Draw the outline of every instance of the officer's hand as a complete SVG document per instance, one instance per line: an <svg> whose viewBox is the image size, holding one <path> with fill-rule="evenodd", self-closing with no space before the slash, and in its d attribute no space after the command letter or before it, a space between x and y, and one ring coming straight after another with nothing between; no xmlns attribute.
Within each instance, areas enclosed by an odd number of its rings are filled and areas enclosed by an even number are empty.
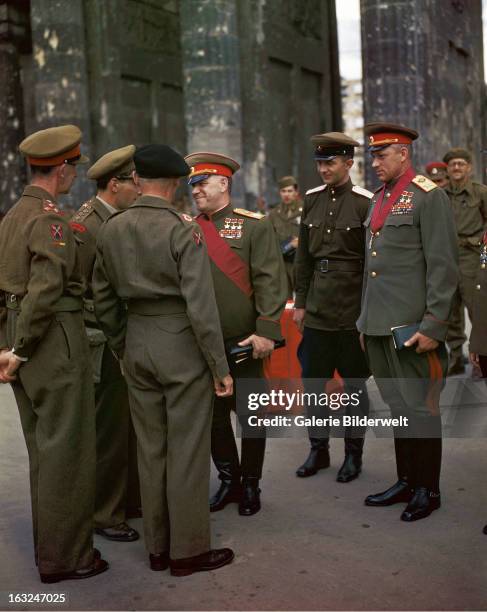
<svg viewBox="0 0 487 612"><path fill-rule="evenodd" d="M479 358L479 354L475 353L469 353L469 359L472 365L475 367L479 368L480 366Z"/></svg>
<svg viewBox="0 0 487 612"><path fill-rule="evenodd" d="M298 237L293 237L290 243L290 245L291 247L296 249L298 247L298 243L299 241Z"/></svg>
<svg viewBox="0 0 487 612"><path fill-rule="evenodd" d="M230 374L220 379L221 378L214 377L214 384L215 394L219 397L230 397L233 393L233 380Z"/></svg>
<svg viewBox="0 0 487 612"><path fill-rule="evenodd" d="M366 352L365 343L365 337L364 333L360 333L359 338L361 348L364 353Z"/></svg>
<svg viewBox="0 0 487 612"><path fill-rule="evenodd" d="M413 346L416 342L417 344L416 353L428 352L436 349L439 345L438 341L428 337L417 331L411 338L403 344L407 347Z"/></svg>
<svg viewBox="0 0 487 612"><path fill-rule="evenodd" d="M0 354L0 383L9 383L17 379L16 378L15 374L18 369L22 363L22 360L21 360L9 350L3 350Z"/></svg>
<svg viewBox="0 0 487 612"><path fill-rule="evenodd" d="M296 325L301 333L303 332L304 323L305 309L303 308L295 308L293 314L293 320Z"/></svg>
<svg viewBox="0 0 487 612"><path fill-rule="evenodd" d="M263 359L271 355L274 349L274 341L267 338L253 334L246 339L240 342L239 341L239 346L247 346L252 344L253 350L252 357L255 359Z"/></svg>

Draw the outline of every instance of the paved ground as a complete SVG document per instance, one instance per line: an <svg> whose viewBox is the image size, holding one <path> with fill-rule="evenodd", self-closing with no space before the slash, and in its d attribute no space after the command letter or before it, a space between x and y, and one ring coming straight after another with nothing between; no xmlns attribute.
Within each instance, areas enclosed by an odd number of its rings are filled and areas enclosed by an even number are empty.
<svg viewBox="0 0 487 612"><path fill-rule="evenodd" d="M366 494L380 490L394 480L392 441L372 439L367 442L366 462L363 474L357 481L346 485L336 483L334 479L341 457L341 440L333 443L333 467L310 479L301 480L294 476L294 469L303 460L306 450L304 440L282 439L269 441L263 492L263 511L251 518L239 517L233 504L212 518L215 546L232 546L236 552L235 563L219 571L175 579L167 572L157 573L149 571L143 543L119 544L96 540L97 545L111 564L110 571L93 579L50 586L40 584L33 562L28 484L27 457L17 413L9 387L1 386L0 395L0 609L42 609L39 605L14 607L7 604L7 592L65 592L69 598L69 606L47 606L51 609L91 610L399 610L487 610L487 537L480 532L487 519L486 473L487 469L487 439L446 440L442 492L444 506L428 519L411 524L399 522L400 505L384 509L363 507L362 501ZM132 523L141 530L141 519Z"/></svg>

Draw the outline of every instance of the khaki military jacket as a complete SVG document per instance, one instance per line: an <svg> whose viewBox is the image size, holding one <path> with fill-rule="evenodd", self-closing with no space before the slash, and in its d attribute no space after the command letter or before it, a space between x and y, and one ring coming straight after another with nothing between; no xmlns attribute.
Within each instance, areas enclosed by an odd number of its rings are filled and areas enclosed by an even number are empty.
<svg viewBox="0 0 487 612"><path fill-rule="evenodd" d="M247 336L253 333L274 340L281 339L280 318L287 300L287 284L283 262L274 231L267 218L261 218L262 215L241 209L234 209L229 205L211 216L211 220L221 236L230 247L247 265L253 293L250 297L244 294L212 260L211 268L224 339Z"/></svg>
<svg viewBox="0 0 487 612"><path fill-rule="evenodd" d="M477 279L474 296L472 329L470 337L470 352L476 353L482 355L487 355L487 231L484 235L479 260L479 265Z"/></svg>
<svg viewBox="0 0 487 612"><path fill-rule="evenodd" d="M322 185L308 191L305 200L297 253L295 260L296 290L295 308L305 308L305 326L325 330L354 329L360 312L365 251L365 230L363 224L367 217L372 193L359 187L354 187L349 180L346 184L338 187L329 187Z"/></svg>
<svg viewBox="0 0 487 612"><path fill-rule="evenodd" d="M288 205L281 203L270 211L268 217L273 227L280 242L299 236L299 227L303 208L303 204L301 200L297 200Z"/></svg>
<svg viewBox="0 0 487 612"><path fill-rule="evenodd" d="M451 185L446 185L445 190L449 197L453 210L458 237L460 247L479 247L484 231L487 230L487 186L469 180L464 186L456 191Z"/></svg>
<svg viewBox="0 0 487 612"><path fill-rule="evenodd" d="M457 241L452 209L445 192L428 179L415 177L406 187L402 197L391 210L382 228L372 236L370 225L373 208L379 196L379 190L374 196L371 209L365 223L366 229L366 265L364 273L364 287L361 312L357 324L359 331L369 335L391 335L391 327L419 323L421 333L439 341L445 341L452 299L456 291L459 279Z"/></svg>
<svg viewBox="0 0 487 612"><path fill-rule="evenodd" d="M34 186L27 186L18 202L10 209L0 225L0 347L6 347L6 292L10 301L16 295L20 310L16 326L16 335L13 348L18 356L28 358L32 355L52 321L61 298L66 297L78 298L80 302L85 287L79 265L74 235L50 194L41 188Z"/></svg>
<svg viewBox="0 0 487 612"><path fill-rule="evenodd" d="M141 196L128 210L112 215L104 224L98 233L97 254L93 278L93 286L96 316L113 350L121 356L124 352L126 327L128 318L127 309L132 301L148 300L168 304L182 304L181 314L188 317L199 346L213 374L221 378L230 372L226 360L207 253L200 229L189 216L174 210L167 201L159 197ZM174 324L174 333L178 333L185 322L177 317L169 318L168 325Z"/></svg>

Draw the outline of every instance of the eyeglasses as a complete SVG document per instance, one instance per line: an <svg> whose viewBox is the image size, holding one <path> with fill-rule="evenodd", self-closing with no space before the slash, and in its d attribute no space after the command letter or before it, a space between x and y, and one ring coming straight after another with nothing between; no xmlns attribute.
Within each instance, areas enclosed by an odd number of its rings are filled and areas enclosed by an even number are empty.
<svg viewBox="0 0 487 612"><path fill-rule="evenodd" d="M448 167L464 167L468 165L468 162L464 161L451 161L453 162L448 162Z"/></svg>

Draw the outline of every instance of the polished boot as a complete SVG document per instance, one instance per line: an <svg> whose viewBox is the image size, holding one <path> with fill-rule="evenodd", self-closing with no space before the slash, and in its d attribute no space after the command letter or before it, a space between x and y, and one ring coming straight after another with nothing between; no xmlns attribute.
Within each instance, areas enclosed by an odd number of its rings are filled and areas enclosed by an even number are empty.
<svg viewBox="0 0 487 612"><path fill-rule="evenodd" d="M210 499L210 512L215 512L221 510L230 503L239 503L242 496L242 488L240 482L240 476L239 474L230 463L217 461L215 464L218 470L221 483L219 488L215 494Z"/></svg>
<svg viewBox="0 0 487 612"><path fill-rule="evenodd" d="M48 574L40 574L40 578L41 582L50 584L66 580L74 580L87 579L97 575L107 570L109 566L107 562L100 557L94 556L93 562L89 567L68 572Z"/></svg>
<svg viewBox="0 0 487 612"><path fill-rule="evenodd" d="M414 490L414 495L406 508L400 517L402 521L410 522L422 519L427 517L435 510L441 507L441 497L439 492L435 493L429 490L425 487L419 487Z"/></svg>
<svg viewBox="0 0 487 612"><path fill-rule="evenodd" d="M122 523L109 527L103 528L94 528L94 532L98 535L102 536L109 540L121 542L130 542L135 541L139 539L139 534L136 530L132 528L126 523L122 521Z"/></svg>
<svg viewBox="0 0 487 612"><path fill-rule="evenodd" d="M149 556L150 566L151 570L156 571L163 571L169 567L169 553L162 553L154 554L150 553Z"/></svg>
<svg viewBox="0 0 487 612"><path fill-rule="evenodd" d="M408 503L411 499L413 495L413 492L408 482L404 479L400 479L391 487L385 491L377 494L369 495L365 500L365 505L372 506L387 506L399 503Z"/></svg>
<svg viewBox="0 0 487 612"><path fill-rule="evenodd" d="M311 449L307 459L296 471L296 475L303 478L311 476L316 474L318 470L328 468L330 465L329 446L329 442L327 438L319 439L321 438L310 438L311 445Z"/></svg>
<svg viewBox="0 0 487 612"><path fill-rule="evenodd" d="M243 477L243 491L241 500L239 504L239 514L243 516L250 516L256 514L261 508L260 497L259 478L251 477Z"/></svg>
<svg viewBox="0 0 487 612"><path fill-rule="evenodd" d="M227 548L212 550L197 556L181 559L170 559L171 576L185 576L202 571L209 571L220 568L229 563L233 560L234 554L232 550Z"/></svg>
<svg viewBox="0 0 487 612"><path fill-rule="evenodd" d="M357 478L361 472L362 462L362 455L364 440L363 438L345 438L345 458L336 478L337 482L347 483Z"/></svg>

